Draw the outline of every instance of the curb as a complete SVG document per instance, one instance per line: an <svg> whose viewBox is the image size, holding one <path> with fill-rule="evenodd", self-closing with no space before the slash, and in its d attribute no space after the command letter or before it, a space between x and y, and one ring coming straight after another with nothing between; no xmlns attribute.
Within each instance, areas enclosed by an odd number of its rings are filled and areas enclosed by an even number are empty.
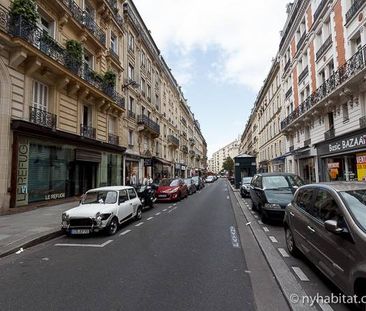
<svg viewBox="0 0 366 311"><path fill-rule="evenodd" d="M55 231L49 232L41 236L36 237L32 239L18 245L16 247L14 246L10 249L2 253L0 253L0 258L2 258L10 255L14 253L20 249L21 248L26 249L42 243L51 240L64 234L62 230L58 229Z"/></svg>

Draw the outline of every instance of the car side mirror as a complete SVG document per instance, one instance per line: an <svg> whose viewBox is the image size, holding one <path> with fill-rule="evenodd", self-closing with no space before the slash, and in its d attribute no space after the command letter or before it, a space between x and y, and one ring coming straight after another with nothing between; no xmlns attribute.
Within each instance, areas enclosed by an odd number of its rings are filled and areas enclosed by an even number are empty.
<svg viewBox="0 0 366 311"><path fill-rule="evenodd" d="M343 228L338 227L338 224L336 220L326 220L324 224L327 231L337 234L339 234L343 232L344 231Z"/></svg>

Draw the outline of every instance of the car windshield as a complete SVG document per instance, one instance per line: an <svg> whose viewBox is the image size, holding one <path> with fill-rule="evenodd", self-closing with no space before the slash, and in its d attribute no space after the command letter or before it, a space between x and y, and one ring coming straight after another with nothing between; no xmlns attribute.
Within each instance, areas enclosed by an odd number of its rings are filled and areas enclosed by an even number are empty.
<svg viewBox="0 0 366 311"><path fill-rule="evenodd" d="M191 178L193 179L191 180L198 181L199 180L199 176L195 176Z"/></svg>
<svg viewBox="0 0 366 311"><path fill-rule="evenodd" d="M109 191L105 190L107 191L95 191L87 192L84 197L82 201L82 204L101 204L99 203L106 204L113 204L117 202L117 198L118 196L116 191Z"/></svg>
<svg viewBox="0 0 366 311"><path fill-rule="evenodd" d="M177 187L175 186L179 186L179 179L174 179L176 180L172 180L170 184L170 186Z"/></svg>
<svg viewBox="0 0 366 311"><path fill-rule="evenodd" d="M346 204L346 205L351 212L351 214L358 224L360 225L363 230L366 230L366 190L354 190L352 191L346 191L340 192L340 193Z"/></svg>
<svg viewBox="0 0 366 311"><path fill-rule="evenodd" d="M172 180L173 179L162 179L160 182L159 186L169 186L171 184Z"/></svg>
<svg viewBox="0 0 366 311"><path fill-rule="evenodd" d="M242 183L245 184L250 184L252 179L252 177L245 177L242 179Z"/></svg>
<svg viewBox="0 0 366 311"><path fill-rule="evenodd" d="M263 188L266 189L272 189L285 188L289 188L289 183L285 176L266 176L264 177L263 178Z"/></svg>
<svg viewBox="0 0 366 311"><path fill-rule="evenodd" d="M191 183L191 179L184 179L184 183L188 185L192 184Z"/></svg>

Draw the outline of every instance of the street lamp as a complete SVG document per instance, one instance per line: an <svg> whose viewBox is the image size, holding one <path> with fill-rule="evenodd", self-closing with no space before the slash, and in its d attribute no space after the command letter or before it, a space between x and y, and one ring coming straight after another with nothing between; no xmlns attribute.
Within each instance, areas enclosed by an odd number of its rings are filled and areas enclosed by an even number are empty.
<svg viewBox="0 0 366 311"><path fill-rule="evenodd" d="M134 80L129 80L126 84L122 85L122 90L123 90L129 86L132 86L134 88L138 88L140 85Z"/></svg>

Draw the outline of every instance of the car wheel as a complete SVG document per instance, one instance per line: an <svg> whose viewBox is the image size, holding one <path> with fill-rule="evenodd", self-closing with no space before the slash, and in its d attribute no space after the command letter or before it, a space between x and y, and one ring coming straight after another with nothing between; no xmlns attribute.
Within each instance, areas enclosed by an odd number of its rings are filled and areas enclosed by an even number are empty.
<svg viewBox="0 0 366 311"><path fill-rule="evenodd" d="M293 234L290 228L286 227L285 230L285 236L287 248L290 254L295 257L298 257L300 252L299 251L295 244L295 243L294 239Z"/></svg>
<svg viewBox="0 0 366 311"><path fill-rule="evenodd" d="M135 220L141 220L142 218L142 209L140 205L137 209L135 217Z"/></svg>
<svg viewBox="0 0 366 311"><path fill-rule="evenodd" d="M109 225L107 227L107 234L109 235L113 235L117 232L118 226L118 221L116 217L114 217L111 221Z"/></svg>
<svg viewBox="0 0 366 311"><path fill-rule="evenodd" d="M263 208L260 208L261 216L261 221L264 223L268 223L268 219L269 221L267 214L261 209Z"/></svg>

